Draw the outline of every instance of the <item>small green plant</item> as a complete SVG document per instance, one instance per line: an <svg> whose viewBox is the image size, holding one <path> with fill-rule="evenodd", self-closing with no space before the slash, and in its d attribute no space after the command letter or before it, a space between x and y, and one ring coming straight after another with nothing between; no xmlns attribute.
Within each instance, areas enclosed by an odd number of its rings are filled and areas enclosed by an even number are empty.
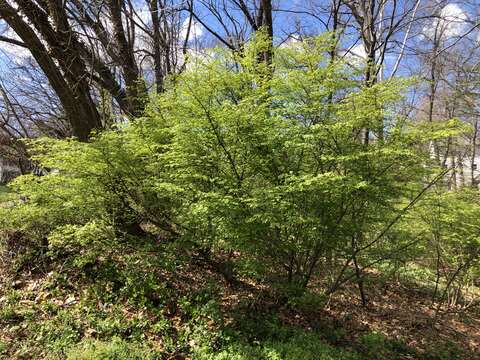
<svg viewBox="0 0 480 360"><path fill-rule="evenodd" d="M30 336L30 340L43 347L44 350L53 353L60 354L78 342L81 338L83 334L83 327L82 320L78 318L76 313L67 309L63 309L50 319L39 322L31 322L29 328Z"/></svg>
<svg viewBox="0 0 480 360"><path fill-rule="evenodd" d="M17 198L17 195L8 187L4 185L0 185L0 205L1 207L3 202L4 203L13 200Z"/></svg>
<svg viewBox="0 0 480 360"><path fill-rule="evenodd" d="M306 291L301 295L290 298L288 304L302 312L309 313L321 310L325 305L327 298L323 294L319 294Z"/></svg>
<svg viewBox="0 0 480 360"><path fill-rule="evenodd" d="M5 354L6 354L7 350L7 342L4 341L0 339L0 357Z"/></svg>
<svg viewBox="0 0 480 360"><path fill-rule="evenodd" d="M85 341L69 349L66 358L69 360L92 360L96 359L103 360L147 360L160 359L160 354L158 354L144 344L126 341L114 336L110 341Z"/></svg>
<svg viewBox="0 0 480 360"><path fill-rule="evenodd" d="M366 334L365 334L360 337L359 341L363 348L364 353L366 354L367 358L376 359L384 359L389 352L387 345L387 340L384 335L376 332L371 332Z"/></svg>
<svg viewBox="0 0 480 360"><path fill-rule="evenodd" d="M377 359L381 360L400 359L405 355L412 356L417 356L416 352L405 344L404 342L398 339L390 339L379 333L374 331L363 335L359 338L359 342L362 348L362 352L366 357L366 359Z"/></svg>
<svg viewBox="0 0 480 360"><path fill-rule="evenodd" d="M448 341L446 342L441 342L433 344L430 347L423 356L422 359L427 360L462 360L467 358L467 355L460 349L458 345L452 342Z"/></svg>
<svg viewBox="0 0 480 360"><path fill-rule="evenodd" d="M5 305L7 306L3 306L0 310L0 323L9 323L18 322L22 320L22 316L16 310L15 306L9 305Z"/></svg>
<svg viewBox="0 0 480 360"><path fill-rule="evenodd" d="M359 355L352 352L334 348L323 341L317 333L308 333L303 330L297 329L289 329L290 336L258 342L254 344L250 344L240 341L234 343L219 351L213 351L208 348L201 348L195 353L196 359L203 360L228 360L232 359L239 360L295 360L299 359L306 360L360 360Z"/></svg>

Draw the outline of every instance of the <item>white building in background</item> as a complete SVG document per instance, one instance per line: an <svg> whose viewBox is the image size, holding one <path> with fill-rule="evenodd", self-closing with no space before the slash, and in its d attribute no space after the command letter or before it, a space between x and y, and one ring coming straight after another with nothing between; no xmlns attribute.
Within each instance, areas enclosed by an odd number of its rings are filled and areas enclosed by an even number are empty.
<svg viewBox="0 0 480 360"><path fill-rule="evenodd" d="M472 156L468 152L470 151L462 151L463 149L457 145L455 149L450 151L445 158L445 154L440 154L440 163L446 167L451 169L447 175L449 179L449 183L451 187L474 186L478 188L480 184L480 149L478 149L472 161ZM437 158L433 149L433 144L431 144L431 155L432 159ZM468 149L468 145L464 147Z"/></svg>

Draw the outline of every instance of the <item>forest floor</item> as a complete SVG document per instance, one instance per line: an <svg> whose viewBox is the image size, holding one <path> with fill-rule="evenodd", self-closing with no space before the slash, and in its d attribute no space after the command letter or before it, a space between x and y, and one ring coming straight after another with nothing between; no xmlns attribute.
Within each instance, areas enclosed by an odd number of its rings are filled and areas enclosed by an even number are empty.
<svg viewBox="0 0 480 360"><path fill-rule="evenodd" d="M370 275L366 284L369 301L366 307L361 307L355 286L347 286L326 302L324 298L294 303L280 300L270 290L252 283L231 288L216 274L192 264L180 266L172 273L160 272L152 275L147 285L110 283L102 291L95 282L101 283L103 274L97 273L93 283L85 277L64 273L61 264L40 264L27 268L19 268L12 272L12 264L4 260L0 265L0 358L11 359L51 358L86 359L223 359L251 360L256 359L391 359L480 359L480 310L474 307L467 311L452 309L435 314L436 308L432 305L431 290L413 282L385 282L374 274Z"/></svg>

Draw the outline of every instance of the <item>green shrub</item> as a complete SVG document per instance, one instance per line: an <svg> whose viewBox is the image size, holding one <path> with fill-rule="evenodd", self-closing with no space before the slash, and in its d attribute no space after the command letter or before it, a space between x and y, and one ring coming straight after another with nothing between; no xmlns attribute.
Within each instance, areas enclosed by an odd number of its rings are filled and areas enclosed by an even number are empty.
<svg viewBox="0 0 480 360"><path fill-rule="evenodd" d="M352 236L367 244L398 213L398 204L406 200L425 178L428 154L421 149L432 138L452 137L464 130L457 122L451 121L436 129L418 126L394 113L395 105L408 82L402 80L381 82L367 88L360 87L349 67L342 62L330 63L325 56L331 45L329 35L308 39L294 48L276 50L274 71L258 63L258 50L269 46L269 40L259 35L257 39L245 45L243 56L220 50L210 59L199 59L168 86L165 92L150 104L143 118L93 136L89 144L72 140L38 139L28 144L33 158L42 166L56 170L42 177L27 175L18 178L9 186L25 200L10 208L0 208L0 229L19 230L34 242L49 247L51 256L73 258L72 265L82 269L106 258L120 255L141 238L170 240L197 253L210 254L218 252L241 255L228 258L229 268L254 275L261 279L292 283L303 290L324 258L337 254L341 259L350 249ZM366 128L383 139L365 147L355 134ZM238 64L237 70L233 72L231 64ZM396 171L384 171L394 166Z"/></svg>

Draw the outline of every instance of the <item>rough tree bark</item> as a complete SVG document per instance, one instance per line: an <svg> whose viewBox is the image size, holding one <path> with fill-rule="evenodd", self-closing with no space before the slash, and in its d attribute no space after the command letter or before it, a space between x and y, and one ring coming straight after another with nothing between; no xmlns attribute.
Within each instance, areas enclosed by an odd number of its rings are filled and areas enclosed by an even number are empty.
<svg viewBox="0 0 480 360"><path fill-rule="evenodd" d="M82 141L86 141L91 131L101 127L100 116L91 95L87 80L88 74L85 65L78 56L76 37L66 25L66 19L62 18L65 14L58 1L49 1L44 5L53 13L54 25L51 24L45 11L29 0L22 0L18 1L19 10L34 27L30 26L17 10L4 0L0 0L0 15L24 42L47 77L50 84L58 96L72 127L73 135ZM48 50L36 34L40 33L48 45Z"/></svg>

